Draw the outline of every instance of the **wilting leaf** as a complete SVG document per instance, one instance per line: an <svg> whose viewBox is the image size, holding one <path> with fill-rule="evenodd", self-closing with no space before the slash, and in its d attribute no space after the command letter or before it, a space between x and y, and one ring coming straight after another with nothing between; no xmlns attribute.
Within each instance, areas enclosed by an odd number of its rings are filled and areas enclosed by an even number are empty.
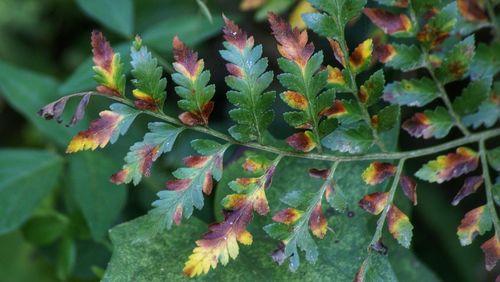
<svg viewBox="0 0 500 282"><path fill-rule="evenodd" d="M417 195L416 191L417 185L415 181L410 177L403 175L399 178L399 183L405 195L413 204L413 205L417 205Z"/></svg>
<svg viewBox="0 0 500 282"><path fill-rule="evenodd" d="M466 20L471 21L483 21L488 20L488 18L486 14L484 5L484 1L480 0L457 0L458 11L460 12L460 13Z"/></svg>
<svg viewBox="0 0 500 282"><path fill-rule="evenodd" d="M300 32L298 28L293 29L287 22L276 15L272 13L269 13L268 18L270 24L273 31L273 35L279 43L278 50L283 57L294 62L303 69L309 60L314 51L314 46L312 43L308 43L308 38L307 31Z"/></svg>
<svg viewBox="0 0 500 282"><path fill-rule="evenodd" d="M479 160L477 153L470 149L465 147L458 147L455 153L449 153L449 154L440 156L435 160L430 161L416 172L415 176L423 180L440 183L470 172L477 168Z"/></svg>
<svg viewBox="0 0 500 282"><path fill-rule="evenodd" d="M178 179L167 181L165 191L161 191L156 195L160 198L153 203L154 208L150 213L163 216L163 223L169 230L173 222L179 226L183 216L187 219L192 215L194 205L199 210L204 206L203 193L210 195L213 185L212 179L219 180L222 175L223 155L228 146L219 144L213 141L203 140L193 140L192 147L202 156L190 156L185 158L184 161L187 167L178 169L172 173Z"/></svg>
<svg viewBox="0 0 500 282"><path fill-rule="evenodd" d="M439 91L436 85L433 81L425 77L420 79L403 80L390 83L385 86L384 90L383 99L386 101L394 104L410 106L416 106L421 107L426 105L435 99L439 97Z"/></svg>
<svg viewBox="0 0 500 282"><path fill-rule="evenodd" d="M207 273L211 268L215 268L219 262L223 265L227 264L230 258L234 259L238 256L239 250L238 242L247 245L252 244L252 235L246 230L247 226L252 220L254 211L262 215L268 214L269 210L265 190L270 186L276 167L276 163L272 163L262 176L253 178L238 178L229 184L230 188L237 193L226 196L222 201L224 208L224 219L222 222L210 225L209 230L201 240L196 241L196 247L186 263L183 271L186 276L192 277Z"/></svg>
<svg viewBox="0 0 500 282"><path fill-rule="evenodd" d="M383 163L376 161L371 163L369 167L363 172L362 177L365 183L371 185L376 185L381 183L390 177L394 176L396 171L396 167L389 163Z"/></svg>
<svg viewBox="0 0 500 282"><path fill-rule="evenodd" d="M301 0L294 8L290 14L289 19L289 21L292 27L296 27L302 30L306 28L306 25L302 18L303 13L304 14L311 13L316 11L307 0Z"/></svg>
<svg viewBox="0 0 500 282"><path fill-rule="evenodd" d="M495 267L498 260L500 260L500 243L499 236L496 232L493 237L482 244L481 247L485 255L485 262L486 268L489 272L490 271Z"/></svg>
<svg viewBox="0 0 500 282"><path fill-rule="evenodd" d="M305 152L309 152L315 148L317 144L316 138L315 137L311 131L306 131L302 132L296 133L286 139L287 143L292 147L298 150Z"/></svg>
<svg viewBox="0 0 500 282"><path fill-rule="evenodd" d="M425 48L432 49L439 47L449 36L455 25L457 21L456 9L453 2L452 4L446 6L442 9L435 15L424 25L422 29L417 35L417 39Z"/></svg>
<svg viewBox="0 0 500 282"><path fill-rule="evenodd" d="M411 135L415 137L421 137L427 139L433 137L438 138L442 138L446 136L454 125L453 120L446 109L442 107L437 107L434 111L430 110L427 110L422 113L417 113L411 118L407 120L402 124L402 128L408 132Z"/></svg>
<svg viewBox="0 0 500 282"><path fill-rule="evenodd" d="M378 46L375 50L378 59L388 67L400 70L406 72L414 70L421 68L425 66L425 58L421 50L417 46L413 45L410 46L402 44L388 44L386 45Z"/></svg>
<svg viewBox="0 0 500 282"><path fill-rule="evenodd" d="M442 64L436 71L436 74L443 83L447 83L453 81L461 79L467 75L468 75L471 62L474 55L474 51L475 47L474 44L475 40L473 35L466 38L458 43L446 54Z"/></svg>
<svg viewBox="0 0 500 282"><path fill-rule="evenodd" d="M99 92L113 96L125 96L125 76L122 63L121 62L120 54L114 52L110 44L101 32L92 31L91 41L94 65L93 69L95 73L94 79L97 81L98 85L96 89Z"/></svg>
<svg viewBox="0 0 500 282"><path fill-rule="evenodd" d="M186 46L178 37L174 37L173 42L173 48L175 61L172 65L176 71L171 77L178 86L174 88L176 92L182 99L178 102L178 106L186 112L179 115L179 119L185 124L189 126L200 125L207 125L215 103L211 100L215 92L215 85L207 85L210 79L210 72L207 70L204 71L204 63L203 59L198 59L198 54Z"/></svg>
<svg viewBox="0 0 500 282"><path fill-rule="evenodd" d="M452 205L456 206L462 199L471 194L476 192L483 183L483 177L481 176L471 176L466 178L463 185L457 194L454 198L452 202Z"/></svg>
<svg viewBox="0 0 500 282"><path fill-rule="evenodd" d="M351 124L359 121L363 119L362 111L359 105L356 101L352 100L337 100L339 99L333 101L333 104L329 107L323 110L320 114L329 118L334 118L338 119L342 123Z"/></svg>
<svg viewBox="0 0 500 282"><path fill-rule="evenodd" d="M359 123L352 126L343 126L338 128L331 133L322 139L322 144L326 147L332 150L351 153L351 154L365 152L372 146L374 141L371 129L365 123Z"/></svg>
<svg viewBox="0 0 500 282"><path fill-rule="evenodd" d="M386 192L376 192L364 196L358 203L361 208L372 214L377 215L381 213L386 206L388 201L389 194Z"/></svg>
<svg viewBox="0 0 500 282"><path fill-rule="evenodd" d="M492 225L492 219L487 206L483 205L468 212L465 215L457 229L457 234L459 238L461 245L464 246L471 244L474 239L477 235L482 235L486 232L490 230Z"/></svg>
<svg viewBox="0 0 500 282"><path fill-rule="evenodd" d="M231 75L226 78L226 83L233 89L227 93L228 100L238 108L230 111L229 113L232 119L236 121L238 125L233 126L228 130L234 138L240 141L245 142L257 140L262 143L262 137L266 129L272 121L274 117L274 112L270 107L275 99L275 93L272 91L265 92L266 88L269 86L273 79L273 71L266 71L268 62L266 58L262 58L262 45L254 46L254 37L250 37L233 22L224 17L226 24L224 28L224 37L226 41L224 43L225 50L220 51L221 56L227 61L226 67Z"/></svg>
<svg viewBox="0 0 500 282"><path fill-rule="evenodd" d="M389 231L398 242L404 247L409 248L411 243L413 226L410 222L408 217L398 208L394 205L390 206L387 216L387 220L388 226Z"/></svg>
<svg viewBox="0 0 500 282"><path fill-rule="evenodd" d="M358 45L349 56L349 63L350 67L353 72L358 73L364 71L368 67L371 62L372 55L373 49L373 43L372 39L368 39Z"/></svg>
<svg viewBox="0 0 500 282"><path fill-rule="evenodd" d="M112 104L110 107L111 111L107 110L100 113L100 118L92 121L88 129L80 132L71 140L66 150L67 153L72 153L84 150L94 150L99 147L104 148L108 143L112 144L116 142L120 135L124 135L135 118L140 112L122 104Z"/></svg>
<svg viewBox="0 0 500 282"><path fill-rule="evenodd" d="M134 185L138 184L143 176L149 176L152 164L155 161L164 153L171 151L178 134L182 131L182 128L177 128L162 122L154 122L148 124L149 132L145 134L143 141L136 143L130 147L130 151L125 158L126 163L120 171L116 173L111 177L111 181L116 184L129 183L133 181Z"/></svg>
<svg viewBox="0 0 500 282"><path fill-rule="evenodd" d="M372 22L380 28L387 34L398 37L403 37L412 36L411 32L413 28L410 19L404 14L395 14L388 11L382 9L370 8L365 8L364 13Z"/></svg>
<svg viewBox="0 0 500 282"><path fill-rule="evenodd" d="M165 87L167 83L166 78L162 78L162 67L158 66L157 59L153 58L147 47L142 45L142 40L138 35L136 38L131 49L131 62L132 68L131 72L134 78L132 81L135 87L132 93L136 99L134 102L137 108L144 110L152 110L150 111L162 110L166 95Z"/></svg>

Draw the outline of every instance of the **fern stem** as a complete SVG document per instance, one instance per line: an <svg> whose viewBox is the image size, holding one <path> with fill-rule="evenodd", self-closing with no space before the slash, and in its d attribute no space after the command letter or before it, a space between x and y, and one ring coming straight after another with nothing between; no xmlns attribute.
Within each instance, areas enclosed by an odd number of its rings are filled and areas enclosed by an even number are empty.
<svg viewBox="0 0 500 282"><path fill-rule="evenodd" d="M465 125L461 122L461 118L460 117L453 109L452 103L451 102L443 85L436 76L432 67L428 61L427 58L429 53L425 52L424 51L425 61L426 59L425 67L438 88L439 92L440 92L439 95L441 99L444 103L450 115L453 119L454 120L454 124L459 128L463 135L467 136L471 134L470 132Z"/></svg>
<svg viewBox="0 0 500 282"><path fill-rule="evenodd" d="M347 44L343 36L339 43L344 54L345 68L349 75L351 83L350 88L351 88L351 92L355 98L358 104L361 109L364 120L370 128L375 142L382 152L387 152L385 146L378 136L376 129L372 126L371 119L370 115L367 109L363 104L360 99L358 93L358 87L356 82L356 78L350 67L349 62L349 54Z"/></svg>
<svg viewBox="0 0 500 282"><path fill-rule="evenodd" d="M384 226L387 215L392 203L398 186L400 177L403 169L404 163L406 158L400 159L398 164L396 173L393 180L391 187L389 191L389 197L385 207L382 213L377 221L377 225L376 230L370 244L370 248L379 242L382 235L382 231Z"/></svg>
<svg viewBox="0 0 500 282"><path fill-rule="evenodd" d="M260 144L255 142L243 143L236 140L230 136L209 127L197 126L187 127L176 118L167 115L162 112L142 111L142 113L152 116L169 123L173 125L184 127L188 129L206 134L220 139L234 145L238 145L289 157L328 161L334 162L339 161L343 162L369 160L386 160L409 159L416 158L433 154L467 144L473 143L495 137L500 136L500 128L492 129L472 134L438 145L416 150L401 152L392 152L374 153L362 155L338 156L329 154L307 153L301 153L283 149L273 146ZM112 96L93 91L72 94L64 97L69 97L82 96L88 94L96 96L101 96L130 106L135 107L132 102L122 97Z"/></svg>
<svg viewBox="0 0 500 282"><path fill-rule="evenodd" d="M479 143L480 148L479 146L482 167L485 186L485 190L487 202L487 206L489 210L493 223L496 235L500 239L500 226L499 219L497 214L493 197L491 180L489 172L489 168L486 153L487 151L485 145L485 140L481 139Z"/></svg>

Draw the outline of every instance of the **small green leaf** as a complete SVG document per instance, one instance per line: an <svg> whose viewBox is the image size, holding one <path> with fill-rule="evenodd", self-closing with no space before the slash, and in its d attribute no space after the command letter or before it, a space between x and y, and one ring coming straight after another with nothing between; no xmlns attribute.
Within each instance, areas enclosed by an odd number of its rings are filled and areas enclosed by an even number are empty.
<svg viewBox="0 0 500 282"><path fill-rule="evenodd" d="M461 96L457 97L453 102L453 108L455 112L462 116L470 114L476 112L479 106L488 98L490 90L491 84L491 78L484 78L486 79L475 80L471 81L467 87L463 90Z"/></svg>
<svg viewBox="0 0 500 282"><path fill-rule="evenodd" d="M364 82L362 86L360 87L359 94L361 102L367 107L371 106L377 102L381 96L384 88L385 81L383 70L379 70L370 76L368 80Z"/></svg>
<svg viewBox="0 0 500 282"><path fill-rule="evenodd" d="M470 67L475 51L475 39L473 35L471 35L458 43L450 50L446 54L442 64L436 71L436 75L443 83L447 83L453 81L461 79L469 74Z"/></svg>
<svg viewBox="0 0 500 282"><path fill-rule="evenodd" d="M399 106L395 105L389 105L378 112L377 117L377 126L376 128L378 132L382 132L387 131L395 127L398 123L400 114L400 110Z"/></svg>
<svg viewBox="0 0 500 282"><path fill-rule="evenodd" d="M340 127L335 130L330 134L323 138L322 143L324 146L332 150L351 153L351 154L365 152L372 146L374 141L373 136L371 130L369 126L363 123L359 123L351 126L346 126Z"/></svg>
<svg viewBox="0 0 500 282"><path fill-rule="evenodd" d="M449 132L454 125L453 120L446 109L440 106L433 110L427 110L422 113L417 113L411 118L407 120L402 124L402 128L408 132L411 135L415 137L422 137L426 139L433 137L438 138L442 138L448 135Z"/></svg>
<svg viewBox="0 0 500 282"><path fill-rule="evenodd" d="M15 229L28 219L31 214L40 203L51 191L55 187L62 169L62 158L53 153L33 150L15 150L1 149L0 155L0 234L6 233Z"/></svg>
<svg viewBox="0 0 500 282"><path fill-rule="evenodd" d="M390 83L385 86L384 91L383 99L391 103L401 105L422 107L439 97L439 91L435 83L429 78L424 77L420 79L403 80Z"/></svg>
<svg viewBox="0 0 500 282"><path fill-rule="evenodd" d="M389 67L406 72L414 70L421 68L425 66L425 59L424 55L420 49L415 45L395 44L391 45L394 49L392 56L393 57L384 64Z"/></svg>
<svg viewBox="0 0 500 282"><path fill-rule="evenodd" d="M95 19L105 26L126 37L129 37L133 35L133 30L134 16L133 18L134 9L132 0L76 0L81 9L91 17Z"/></svg>

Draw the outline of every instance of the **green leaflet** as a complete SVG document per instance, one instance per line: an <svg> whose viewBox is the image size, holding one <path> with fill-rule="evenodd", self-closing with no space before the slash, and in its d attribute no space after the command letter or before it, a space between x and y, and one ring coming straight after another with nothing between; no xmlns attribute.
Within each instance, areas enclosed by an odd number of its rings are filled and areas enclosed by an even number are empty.
<svg viewBox="0 0 500 282"><path fill-rule="evenodd" d="M449 51L446 54L442 64L436 71L436 75L442 83L446 83L457 80L461 79L469 74L469 71L473 56L474 56L475 50L474 41L475 43L474 35L471 35L458 43Z"/></svg>
<svg viewBox="0 0 500 282"><path fill-rule="evenodd" d="M426 110L422 113L417 113L411 118L407 120L402 124L402 128L408 132L411 135L415 137L422 137L426 139L433 137L438 138L442 138L446 136L454 125L453 120L446 109L440 106L433 110Z"/></svg>
<svg viewBox="0 0 500 282"><path fill-rule="evenodd" d="M477 49L470 67L470 72L472 80L492 78L500 71L500 42L492 42L489 46L483 43L479 43Z"/></svg>
<svg viewBox="0 0 500 282"><path fill-rule="evenodd" d="M362 10L366 4L366 0L339 0L335 1L323 0L309 0L312 6L327 13L328 14L305 14L303 18L307 25L315 32L324 36L330 37L337 40L344 37L343 32L344 32L344 28L349 21L353 18L360 15Z"/></svg>
<svg viewBox="0 0 500 282"><path fill-rule="evenodd" d="M369 78L369 79L364 82L362 86L360 86L359 94L361 102L367 107L371 106L377 102L382 95L385 83L384 74L382 70L378 70L373 74Z"/></svg>
<svg viewBox="0 0 500 282"><path fill-rule="evenodd" d="M490 90L491 84L491 78L483 78L485 79L475 80L471 81L467 87L463 89L461 96L457 97L453 102L453 110L457 113L462 116L476 112L479 106L488 98Z"/></svg>
<svg viewBox="0 0 500 282"><path fill-rule="evenodd" d="M406 72L414 70L421 68L425 66L425 59L424 55L420 49L414 45L395 44L391 45L394 49L394 54L392 58L385 64L386 66Z"/></svg>
<svg viewBox="0 0 500 282"><path fill-rule="evenodd" d="M130 147L130 152L128 152L125 158L126 164L123 166L122 170L114 174L111 179L116 184L128 183L133 182L135 186L140 182L143 175L149 176L152 163L158 159L163 153L170 152L178 135L183 130L182 126L177 128L169 124L161 122L152 122L148 124L149 132L145 134L143 141L136 143Z"/></svg>
<svg viewBox="0 0 500 282"><path fill-rule="evenodd" d="M213 141L205 140L193 140L192 147L203 156L190 156L184 159L184 161L187 167L178 169L172 173L177 180L168 181L166 186L167 190L161 191L156 195L160 198L153 203L154 208L150 213L162 218L162 225L169 229L173 222L179 225L183 216L187 219L192 215L193 207L200 209L204 206L203 193L209 195L212 190L212 178L219 180L222 176L222 162L223 154L229 145L221 145Z"/></svg>
<svg viewBox="0 0 500 282"><path fill-rule="evenodd" d="M439 97L439 91L435 83L430 78L424 77L420 79L403 80L390 83L385 86L383 98L386 101L394 104L410 106L416 106L421 107L426 105L435 99Z"/></svg>
<svg viewBox="0 0 500 282"><path fill-rule="evenodd" d="M339 127L331 133L323 138L322 143L324 146L334 151L347 152L352 154L366 152L372 146L374 141L372 133L370 127L364 123L358 123L352 125Z"/></svg>
<svg viewBox="0 0 500 282"><path fill-rule="evenodd" d="M498 105L498 94L500 90L500 83L495 81L493 88L494 90L490 92L489 96L486 101L482 102L479 106L478 110L471 114L464 116L461 120L468 126L473 126L473 128L477 128L483 125L486 127L492 127L500 118L500 108Z"/></svg>
<svg viewBox="0 0 500 282"><path fill-rule="evenodd" d="M376 128L378 132L384 132L390 130L395 127L399 121L400 114L400 110L399 106L395 105L390 105L386 107L385 107L378 112L377 115L377 123Z"/></svg>
<svg viewBox="0 0 500 282"><path fill-rule="evenodd" d="M157 59L152 56L147 47L142 45L142 39L137 36L131 48L131 62L132 68L131 72L134 78L132 81L136 89L133 90L133 95L138 100L134 102L139 109L162 110L166 95L165 89L167 84L166 78L162 78L163 69L158 64Z"/></svg>
<svg viewBox="0 0 500 282"><path fill-rule="evenodd" d="M420 42L423 47L427 49L433 49L439 47L444 40L449 36L449 34L453 29L457 21L458 13L457 15L456 3L451 3L443 8L424 25L421 31L417 34L417 38Z"/></svg>
<svg viewBox="0 0 500 282"><path fill-rule="evenodd" d="M3 149L0 152L0 234L5 234L19 227L25 221L29 218L35 209L41 202L55 187L62 169L63 159L56 154L37 150L25 150Z"/></svg>
<svg viewBox="0 0 500 282"><path fill-rule="evenodd" d="M230 102L237 107L229 112L232 119L238 123L230 128L229 131L232 137L242 142L257 141L262 143L263 134L274 118L274 111L270 108L275 99L275 91L266 91L273 79L273 71L266 71L268 64L267 58L262 58L262 45L258 45L254 47L253 37L247 38L247 35L232 22L226 19L226 27L224 31L226 34L226 40L224 43L225 50L219 51L221 56L230 63L226 65L231 75L226 78L226 83L233 89L227 93L227 97ZM245 42L240 47L239 42Z"/></svg>

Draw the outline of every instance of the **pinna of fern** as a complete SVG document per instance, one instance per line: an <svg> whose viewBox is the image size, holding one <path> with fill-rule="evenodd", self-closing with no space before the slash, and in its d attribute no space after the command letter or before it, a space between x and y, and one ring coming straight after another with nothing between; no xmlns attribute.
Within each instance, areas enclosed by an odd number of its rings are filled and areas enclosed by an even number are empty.
<svg viewBox="0 0 500 282"><path fill-rule="evenodd" d="M281 199L288 207L271 216L275 222L264 227L268 235L280 242L272 257L280 264L289 258L291 270L296 270L300 263L301 250L312 264L320 254L313 237L328 239L328 216L324 212L324 200L338 212L345 212L347 204L342 191L336 184L335 172L340 163L364 160L373 160L360 177L368 186L390 183L388 191L370 192L359 200L358 205L369 213L379 216L375 233L370 243L368 253L355 278L362 282L370 267L373 253L387 253L381 233L386 222L391 235L404 247L410 247L413 227L409 218L394 201L398 186L415 206L417 202L416 181L404 171L405 160L458 148L429 162L416 172L415 176L424 181L441 183L468 174L463 186L453 201L454 206L484 187L487 203L469 211L456 229L461 245L469 245L476 237L494 229L493 236L482 244L488 270L493 269L499 258L499 238L500 230L493 191L498 184L493 184L489 173L490 167L499 171L498 154L486 149L485 140L500 135L498 128L471 134L469 127L479 125L493 126L500 115L498 108L498 83L492 82L500 67L496 66L482 72L480 66L493 57L487 47L475 48L472 31L487 26L488 17L468 10L471 6L460 0L436 10L421 23L415 21L424 8L407 5L405 1L378 1L403 9L400 15L377 8L365 8L365 1L335 1L338 5L322 0L310 0L318 12L303 17L313 31L328 38L335 58L343 69L323 65L323 51L316 52L305 31L299 31L274 14L269 14L271 29L278 43L280 73L277 80L287 89L279 95L285 103L296 111L284 114L285 121L300 131L286 139L287 143L296 150L268 145L263 137L274 116L271 106L276 94L267 90L273 79L273 73L267 70L267 59L262 57L262 47L233 22L225 17L224 48L220 53L229 73L226 82L231 89L226 96L235 107L229 114L236 124L229 129L230 136L209 127L209 119L214 106L215 86L209 85L210 73L204 67L204 61L177 37L173 38L175 91L181 99L177 104L184 112L176 118L163 113L166 82L156 61L138 36L132 46L132 99L126 96L123 68L119 58L101 33L92 32L92 43L98 92L89 92L66 96L39 111L42 116L59 120L69 97L83 96L70 124L80 120L91 95L105 96L117 102L91 122L89 128L77 134L68 146L67 153L106 147L125 133L139 114L147 114L162 121L148 124L149 131L142 140L132 145L121 170L111 177L112 182L138 184L144 176L149 176L154 161L172 149L178 135L185 130L194 130L219 138L222 142L200 139L190 143L199 155L185 157L185 166L173 172L175 179L166 182L164 191L159 192L151 214L158 217L167 229L191 216L195 208L203 208L203 195L212 193L213 182L222 179L224 155L230 145L240 145L275 154L273 162L258 155L245 161L243 168L255 172L254 177L238 178L229 184L234 193L223 199L224 220L210 226L185 263L184 274L191 277L204 274L219 264L225 265L238 256L240 245L252 244L252 235L247 229L255 213L266 216L271 210L266 195L280 161L287 156L331 161L331 167L310 170L310 175L323 181L317 191L297 197L286 196ZM401 125L413 137L440 138L447 136L452 127L457 127L465 137L433 147L407 152L391 152L381 143L381 136L398 124L399 106L423 107L438 98L442 100L443 106L417 113ZM417 45L390 43L374 47L372 39L366 39L350 53L345 40L344 29L347 23L362 12L389 36L416 39ZM385 80L382 70L375 71L358 88L357 75L372 66L371 58L375 53L386 66L405 72L422 68L430 74L422 78L397 81L384 86ZM473 78L460 96L451 101L444 87L447 83L469 77ZM458 40L452 49L441 51L447 40ZM484 108L495 115L493 124L482 112ZM479 144L479 152L463 145L475 142ZM457 26L458 14L470 24ZM483 175L471 175L480 165ZM323 146L337 153L324 153Z"/></svg>

